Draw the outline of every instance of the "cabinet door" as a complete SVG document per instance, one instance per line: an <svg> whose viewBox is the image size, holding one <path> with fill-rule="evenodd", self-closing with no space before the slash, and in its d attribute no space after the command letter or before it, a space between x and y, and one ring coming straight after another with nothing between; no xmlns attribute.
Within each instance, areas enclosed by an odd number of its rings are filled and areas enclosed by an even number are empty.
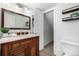
<svg viewBox="0 0 79 59"><path fill-rule="evenodd" d="M12 56L21 56L25 55L25 51L24 53L25 49L23 46L21 46L20 42L14 42L8 45L9 49L8 47L9 51L9 55Z"/></svg>
<svg viewBox="0 0 79 59"><path fill-rule="evenodd" d="M25 54L25 49L21 46L17 46L19 47L13 48L13 49L9 51L11 56L24 56Z"/></svg>
<svg viewBox="0 0 79 59"><path fill-rule="evenodd" d="M25 47L25 55L27 56L31 56L36 55L35 51L34 44L32 39L27 40L29 41L25 41L21 42L21 45Z"/></svg>
<svg viewBox="0 0 79 59"><path fill-rule="evenodd" d="M1 55L4 56L9 56L9 53L8 44L2 44L1 47Z"/></svg>

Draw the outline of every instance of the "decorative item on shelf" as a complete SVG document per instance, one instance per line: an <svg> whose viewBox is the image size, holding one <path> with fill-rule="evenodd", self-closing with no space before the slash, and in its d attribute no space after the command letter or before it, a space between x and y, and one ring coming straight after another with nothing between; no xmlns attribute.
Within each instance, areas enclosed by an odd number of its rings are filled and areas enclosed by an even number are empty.
<svg viewBox="0 0 79 59"><path fill-rule="evenodd" d="M79 5L78 5L70 8L68 8L64 10L62 10L62 14L65 14L73 12L72 13L72 14L69 15L71 16L63 18L62 22L63 21L68 21L75 20L79 20Z"/></svg>
<svg viewBox="0 0 79 59"><path fill-rule="evenodd" d="M16 32L17 35L21 35L21 33L20 32Z"/></svg>
<svg viewBox="0 0 79 59"><path fill-rule="evenodd" d="M67 21L74 20L79 20L79 12L77 11L75 12L74 12L69 16L71 17L67 17L63 18L62 22L63 21Z"/></svg>
<svg viewBox="0 0 79 59"><path fill-rule="evenodd" d="M8 33L10 29L6 27L2 28L0 30L2 33L2 37L7 37L8 35Z"/></svg>
<svg viewBox="0 0 79 59"><path fill-rule="evenodd" d="M21 35L25 35L29 33L27 32L20 32Z"/></svg>
<svg viewBox="0 0 79 59"><path fill-rule="evenodd" d="M63 21L70 21L75 20L79 20L79 16L74 17L76 16L72 17L67 17L63 18L62 22Z"/></svg>
<svg viewBox="0 0 79 59"><path fill-rule="evenodd" d="M71 17L74 17L79 16L79 12L77 11L73 13L72 12Z"/></svg>
<svg viewBox="0 0 79 59"><path fill-rule="evenodd" d="M24 32L24 34L30 34L28 32Z"/></svg>
<svg viewBox="0 0 79 59"><path fill-rule="evenodd" d="M21 32L21 35L24 35L24 32Z"/></svg>
<svg viewBox="0 0 79 59"><path fill-rule="evenodd" d="M79 11L79 5L78 5L76 6L75 6L62 10L62 14L65 14L70 13L75 11Z"/></svg>

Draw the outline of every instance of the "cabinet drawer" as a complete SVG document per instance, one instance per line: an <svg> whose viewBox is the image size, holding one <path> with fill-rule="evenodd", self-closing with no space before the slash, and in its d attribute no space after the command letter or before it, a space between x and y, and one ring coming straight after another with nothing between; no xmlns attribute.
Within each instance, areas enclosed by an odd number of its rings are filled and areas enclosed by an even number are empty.
<svg viewBox="0 0 79 59"><path fill-rule="evenodd" d="M33 43L32 39L30 39L26 41L22 41L21 44L22 45L33 45Z"/></svg>

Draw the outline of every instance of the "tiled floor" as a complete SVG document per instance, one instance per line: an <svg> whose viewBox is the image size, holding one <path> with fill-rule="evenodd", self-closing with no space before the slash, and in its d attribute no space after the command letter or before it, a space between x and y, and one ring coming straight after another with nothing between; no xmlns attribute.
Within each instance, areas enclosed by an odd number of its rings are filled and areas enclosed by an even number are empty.
<svg viewBox="0 0 79 59"><path fill-rule="evenodd" d="M40 56L54 56L53 51L53 43L50 43L50 44L46 46L43 50L40 51Z"/></svg>

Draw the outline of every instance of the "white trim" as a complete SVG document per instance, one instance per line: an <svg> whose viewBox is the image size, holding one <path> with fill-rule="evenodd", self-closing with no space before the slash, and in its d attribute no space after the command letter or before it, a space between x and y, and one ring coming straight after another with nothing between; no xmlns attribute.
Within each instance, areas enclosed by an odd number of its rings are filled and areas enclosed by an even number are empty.
<svg viewBox="0 0 79 59"><path fill-rule="evenodd" d="M78 46L79 48L79 43L66 40L61 40L62 43L71 45L76 46Z"/></svg>
<svg viewBox="0 0 79 59"><path fill-rule="evenodd" d="M43 12L43 13L47 13L53 10L54 10L55 7L51 8Z"/></svg>

